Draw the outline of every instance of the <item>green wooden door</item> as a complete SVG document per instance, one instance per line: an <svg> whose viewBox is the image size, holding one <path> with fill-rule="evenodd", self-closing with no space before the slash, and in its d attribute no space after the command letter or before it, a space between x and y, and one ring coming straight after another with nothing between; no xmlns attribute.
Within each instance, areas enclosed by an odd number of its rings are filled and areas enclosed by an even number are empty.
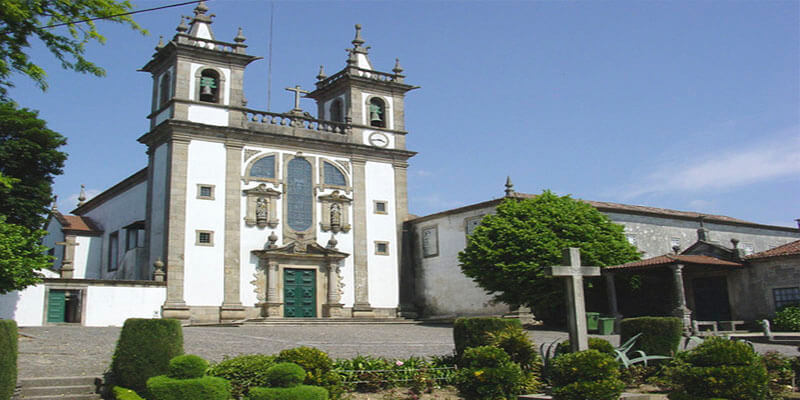
<svg viewBox="0 0 800 400"><path fill-rule="evenodd" d="M48 297L47 322L50 323L61 323L65 322L66 306L66 292L62 290L50 290Z"/></svg>
<svg viewBox="0 0 800 400"><path fill-rule="evenodd" d="M303 269L284 269L284 317L291 318L311 318L316 317L316 292L315 271Z"/></svg>

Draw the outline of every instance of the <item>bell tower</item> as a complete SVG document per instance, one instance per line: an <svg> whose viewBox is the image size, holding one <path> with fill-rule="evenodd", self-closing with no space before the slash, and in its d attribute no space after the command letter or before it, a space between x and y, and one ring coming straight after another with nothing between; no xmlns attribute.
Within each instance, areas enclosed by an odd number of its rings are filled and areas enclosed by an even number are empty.
<svg viewBox="0 0 800 400"><path fill-rule="evenodd" d="M211 27L215 14L207 14L209 8L201 1L194 10L194 16L182 16L175 35L167 44L161 39L151 60L140 70L152 73L153 81L151 113L148 117L151 122L151 129L170 119L189 121L218 126L240 126L241 112L232 112L231 108L243 107L246 103L243 91L244 68L251 62L260 58L245 54L245 39L241 27L231 43L217 40Z"/></svg>

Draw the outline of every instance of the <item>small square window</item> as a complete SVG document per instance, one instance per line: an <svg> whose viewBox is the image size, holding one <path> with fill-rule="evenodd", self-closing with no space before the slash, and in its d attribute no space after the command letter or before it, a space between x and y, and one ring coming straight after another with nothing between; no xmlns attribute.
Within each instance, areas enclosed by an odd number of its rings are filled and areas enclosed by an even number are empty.
<svg viewBox="0 0 800 400"><path fill-rule="evenodd" d="M214 200L214 185L198 184L197 187L197 198L200 199L210 200Z"/></svg>
<svg viewBox="0 0 800 400"><path fill-rule="evenodd" d="M196 245L201 246L213 246L213 231L196 231Z"/></svg>
<svg viewBox="0 0 800 400"><path fill-rule="evenodd" d="M478 215L480 216L471 217L466 219L465 222L465 231L467 236L470 236L473 232L476 227L480 225L481 222L484 215Z"/></svg>
<svg viewBox="0 0 800 400"><path fill-rule="evenodd" d="M375 202L374 200L374 213L377 214L387 214L388 212L388 206L387 201L380 201L376 200Z"/></svg>
<svg viewBox="0 0 800 400"><path fill-rule="evenodd" d="M800 305L800 287L791 287L789 288L777 288L773 289L773 293L776 311L779 311L787 306Z"/></svg>
<svg viewBox="0 0 800 400"><path fill-rule="evenodd" d="M375 254L378 255L389 255L389 242L381 241L376 241L375 244Z"/></svg>

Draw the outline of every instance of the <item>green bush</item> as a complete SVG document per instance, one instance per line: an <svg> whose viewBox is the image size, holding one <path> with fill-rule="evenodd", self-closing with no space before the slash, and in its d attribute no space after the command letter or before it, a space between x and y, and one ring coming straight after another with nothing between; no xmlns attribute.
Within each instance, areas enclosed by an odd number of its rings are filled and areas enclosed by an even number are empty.
<svg viewBox="0 0 800 400"><path fill-rule="evenodd" d="M776 316L773 321L775 326L775 330L782 331L800 332L800 306L789 306L791 307L786 307L776 313Z"/></svg>
<svg viewBox="0 0 800 400"><path fill-rule="evenodd" d="M552 373L553 395L554 400L582 400L586 399L599 400L617 400L624 389L624 384L619 378L618 363L609 355L593 349L584 351L565 354L559 357L554 361Z"/></svg>
<svg viewBox="0 0 800 400"><path fill-rule="evenodd" d="M256 387L252 388L247 398L249 400L325 400L329 399L327 390L321 387L305 385L300 385L289 388L272 388Z"/></svg>
<svg viewBox="0 0 800 400"><path fill-rule="evenodd" d="M266 379L270 387L281 387L286 388L300 385L304 380L306 376L306 371L297 364L285 362L286 363L278 363L266 371Z"/></svg>
<svg viewBox="0 0 800 400"><path fill-rule="evenodd" d="M175 379L162 375L147 379L148 399L153 400L229 400L231 397L231 387L228 381L221 378L206 376L200 378L186 379Z"/></svg>
<svg viewBox="0 0 800 400"><path fill-rule="evenodd" d="M766 352L762 357L762 362L767 370L768 378L768 389L767 400L782 400L786 394L792 391L792 380L794 375L792 359L774 351Z"/></svg>
<svg viewBox="0 0 800 400"><path fill-rule="evenodd" d="M633 318L623 319L620 324L620 342L624 343L629 339L637 334L642 333L638 338L632 350L642 350L648 355L657 355L670 356L676 354L681 340L683 328L681 319L674 317L639 317Z"/></svg>
<svg viewBox="0 0 800 400"><path fill-rule="evenodd" d="M466 348L475 347L490 345L490 340L487 334L496 332L511 328L517 328L521 329L521 322L517 319L510 319L486 317L476 317L472 318L458 318L454 323L453 328L453 332L456 354L460 358Z"/></svg>
<svg viewBox="0 0 800 400"><path fill-rule="evenodd" d="M112 389L113 394L113 398L117 400L145 400L136 393L132 390L128 389L118 386L114 386Z"/></svg>
<svg viewBox="0 0 800 400"><path fill-rule="evenodd" d="M608 355L615 356L615 349L613 345L605 339L599 338L590 337L588 340L588 345L589 349L592 349ZM566 340L559 343L556 349L555 355L570 353L571 352L570 341Z"/></svg>
<svg viewBox="0 0 800 400"><path fill-rule="evenodd" d="M394 365L382 357L364 356L359 355L351 359L347 359L337 360L335 364L337 375L343 376L345 380L344 384L359 392L376 392L380 390L391 386L391 382L387 382L388 373L384 371L390 371ZM354 381L362 383L355 384L347 384Z"/></svg>
<svg viewBox="0 0 800 400"><path fill-rule="evenodd" d="M251 387L263 386L267 386L266 375L266 371L276 363L275 356L259 354L253 354L239 356L227 359L211 366L207 371L207 375L223 378L229 381L232 386L232 394L234 398L240 398L248 393Z"/></svg>
<svg viewBox="0 0 800 400"><path fill-rule="evenodd" d="M463 367L456 372L455 384L460 394L468 400L498 399L515 398L521 390L525 377L519 365L513 362L504 350L491 346L481 346L465 349L462 358Z"/></svg>
<svg viewBox="0 0 800 400"><path fill-rule="evenodd" d="M200 357L195 355L180 355L170 360L169 365L168 376L175 379L188 379L203 377L209 365L207 361Z"/></svg>
<svg viewBox="0 0 800 400"><path fill-rule="evenodd" d="M675 390L668 395L671 400L682 400L716 398L744 400L764 399L768 393L768 380L767 371L759 356L746 343L713 337L706 340L691 351L680 353L670 365L665 373L670 379Z"/></svg>
<svg viewBox="0 0 800 400"><path fill-rule="evenodd" d="M538 357L534 344L524 330L519 327L514 326L495 332L488 332L487 336L489 344L502 349L508 354L512 361L518 364L525 370L531 370L537 365Z"/></svg>
<svg viewBox="0 0 800 400"><path fill-rule="evenodd" d="M17 380L18 332L16 322L12 320L0 320L0 399L10 399L15 389Z"/></svg>
<svg viewBox="0 0 800 400"><path fill-rule="evenodd" d="M113 383L133 390L146 396L147 384L147 379L154 376L165 375L169 369L169 360L183 353L183 341L180 321L168 319L127 319L124 324L112 359L111 370Z"/></svg>
<svg viewBox="0 0 800 400"><path fill-rule="evenodd" d="M319 386L326 388L331 399L338 399L344 392L341 377L333 371L333 361L324 351L311 347L298 347L281 351L276 358L276 362L288 362L296 364L302 367L306 372L306 377L303 383L306 385Z"/></svg>

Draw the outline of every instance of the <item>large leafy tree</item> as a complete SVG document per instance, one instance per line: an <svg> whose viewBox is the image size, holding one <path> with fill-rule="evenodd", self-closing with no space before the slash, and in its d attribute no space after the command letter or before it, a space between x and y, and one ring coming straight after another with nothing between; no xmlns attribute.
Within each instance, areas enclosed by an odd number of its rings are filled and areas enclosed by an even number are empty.
<svg viewBox="0 0 800 400"><path fill-rule="evenodd" d="M31 60L26 52L30 46L31 39L41 41L46 47L60 62L65 69L100 76L106 75L104 70L84 57L86 44L93 41L105 44L105 37L100 34L92 20L101 19L129 25L133 29L146 33L126 13L132 9L132 5L127 1L101 0L0 0L0 97L5 98L8 87L13 86L10 77L14 71L24 74L33 79L42 90L47 88L45 71Z"/></svg>
<svg viewBox="0 0 800 400"><path fill-rule="evenodd" d="M555 322L562 320L564 307L563 282L559 279L547 277L542 268L561 264L562 250L569 247L580 247L582 265L603 267L640 259L636 248L628 243L624 235L622 226L612 223L610 219L590 205L566 196L558 196L546 190L540 195L530 199L508 198L497 207L496 214L486 216L470 236L466 247L458 256L462 271L497 300L513 305L523 305L531 307L537 317L546 321Z"/></svg>
<svg viewBox="0 0 800 400"><path fill-rule="evenodd" d="M46 253L48 249L39 243L46 232L42 230L32 231L23 226L7 223L5 217L0 215L0 295L16 290L21 290L30 285L40 282L43 277L37 271L52 266L52 257Z"/></svg>
<svg viewBox="0 0 800 400"><path fill-rule="evenodd" d="M61 174L67 154L58 150L67 141L64 137L46 127L46 122L38 118L38 112L19 107L11 102L0 102L0 174L13 179L14 183L10 187L0 187L0 215L5 216L8 223L20 225L32 231L42 228L52 198L51 185L55 175Z"/></svg>

